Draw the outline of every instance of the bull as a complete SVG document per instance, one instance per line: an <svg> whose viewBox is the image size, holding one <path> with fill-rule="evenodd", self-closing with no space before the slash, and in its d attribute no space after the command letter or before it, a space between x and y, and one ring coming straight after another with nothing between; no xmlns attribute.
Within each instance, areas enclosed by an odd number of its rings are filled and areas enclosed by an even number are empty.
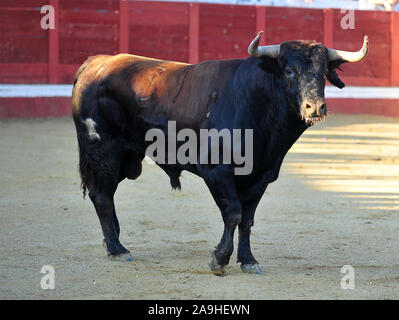
<svg viewBox="0 0 399 320"><path fill-rule="evenodd" d="M366 35L361 51L351 52L332 49L314 41L289 41L279 45L259 46L261 31L250 44L248 49L249 57L245 59L207 61L196 64L189 64L155 59L127 54L94 56L87 59L79 69L75 77L72 99L72 112L77 134L79 153L79 168L84 196L87 190L99 218L108 255L115 260L132 261L130 253L119 241L120 229L114 206L114 196L119 182L125 179L138 179L142 170L142 162L150 142L145 139L147 132L154 128L167 133L168 121L175 121L177 128L189 128L197 132L203 128L220 130L253 129L253 166L250 174L240 175L233 174L238 163L194 163L166 163L158 164L170 178L172 188L180 188L180 174L184 170L200 176L205 182L221 212L224 224L224 231L220 242L211 254L210 269L217 275L223 274L233 251L233 238L237 225L239 234L237 259L243 272L262 273L262 268L251 252L250 241L250 230L254 223L255 210L268 185L277 179L282 162L287 152L306 129L327 116L327 108L324 94L326 81L339 88L346 86L338 76L337 70L343 63L360 61L366 57L368 50L368 39Z"/></svg>

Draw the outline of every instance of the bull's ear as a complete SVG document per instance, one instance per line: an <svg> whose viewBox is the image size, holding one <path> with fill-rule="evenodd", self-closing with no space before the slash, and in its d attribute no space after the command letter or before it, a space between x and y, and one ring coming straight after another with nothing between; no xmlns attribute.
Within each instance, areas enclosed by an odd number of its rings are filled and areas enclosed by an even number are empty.
<svg viewBox="0 0 399 320"><path fill-rule="evenodd" d="M278 75L281 73L281 70L278 63L278 59L269 57L267 56L261 56L260 59L261 59L261 63L259 65L260 68L266 72L271 73Z"/></svg>
<svg viewBox="0 0 399 320"><path fill-rule="evenodd" d="M337 60L328 63L328 69L327 78L330 83L337 87L341 89L345 87L345 83L340 79L336 70L336 69L341 70L340 67L341 64L345 62L341 60Z"/></svg>

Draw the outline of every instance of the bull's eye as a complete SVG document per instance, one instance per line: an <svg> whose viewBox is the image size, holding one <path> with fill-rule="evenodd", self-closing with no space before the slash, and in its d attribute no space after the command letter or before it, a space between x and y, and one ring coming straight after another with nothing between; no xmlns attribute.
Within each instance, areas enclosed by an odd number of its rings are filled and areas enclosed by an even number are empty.
<svg viewBox="0 0 399 320"><path fill-rule="evenodd" d="M294 73L292 69L290 67L286 67L288 68L285 68L285 75L289 78L290 78L294 77Z"/></svg>

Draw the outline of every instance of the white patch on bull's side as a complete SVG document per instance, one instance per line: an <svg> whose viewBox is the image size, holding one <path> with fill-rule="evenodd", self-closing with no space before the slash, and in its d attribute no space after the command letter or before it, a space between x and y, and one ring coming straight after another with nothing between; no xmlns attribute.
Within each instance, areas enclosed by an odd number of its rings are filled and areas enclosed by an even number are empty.
<svg viewBox="0 0 399 320"><path fill-rule="evenodd" d="M84 122L88 129L88 133L91 140L98 139L96 140L101 140L101 138L99 134L97 132L95 128L96 127L96 123L93 119L89 118L87 118Z"/></svg>

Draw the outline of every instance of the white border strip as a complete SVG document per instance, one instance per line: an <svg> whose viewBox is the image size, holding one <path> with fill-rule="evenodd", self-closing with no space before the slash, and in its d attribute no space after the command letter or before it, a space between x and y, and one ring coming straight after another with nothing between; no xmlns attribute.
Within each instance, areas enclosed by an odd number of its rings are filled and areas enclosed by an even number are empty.
<svg viewBox="0 0 399 320"><path fill-rule="evenodd" d="M399 99L399 87L360 87L356 86L346 87L342 89L330 86L326 86L325 93L327 98L339 98L343 99L347 98L354 99Z"/></svg>
<svg viewBox="0 0 399 320"><path fill-rule="evenodd" d="M309 3L305 2L305 0L172 0L178 2L187 2L206 3L210 3L214 4L217 3L221 4L240 5L258 5L267 6L290 7L313 8L330 8L345 9L376 10L378 6L363 0L358 1L338 0L313 0ZM171 1L169 0L159 0L162 1Z"/></svg>
<svg viewBox="0 0 399 320"><path fill-rule="evenodd" d="M0 84L0 98L25 98L48 97L71 97L72 91L72 85L63 84L59 85L47 84ZM326 94L326 98L357 99L399 99L399 87L358 87L354 86L341 89L327 85L325 92Z"/></svg>
<svg viewBox="0 0 399 320"><path fill-rule="evenodd" d="M0 98L25 98L48 97L71 97L72 93L73 86L68 84L55 85L51 84L0 84Z"/></svg>

